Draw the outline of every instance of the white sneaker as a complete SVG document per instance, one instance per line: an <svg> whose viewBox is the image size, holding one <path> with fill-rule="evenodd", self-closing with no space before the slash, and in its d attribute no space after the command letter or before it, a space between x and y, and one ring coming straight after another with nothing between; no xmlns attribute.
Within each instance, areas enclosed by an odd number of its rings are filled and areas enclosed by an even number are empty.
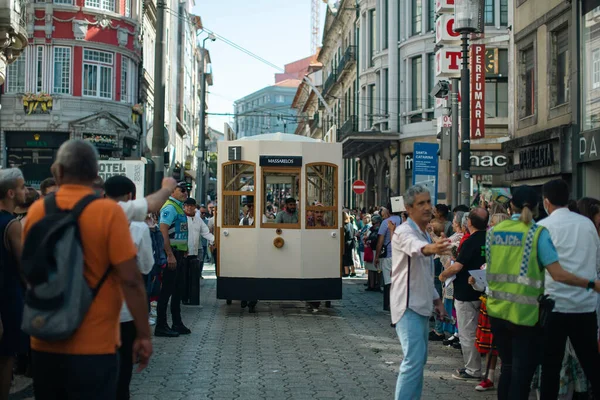
<svg viewBox="0 0 600 400"><path fill-rule="evenodd" d="M152 308L150 312L150 316L156 318L157 316L157 312L155 308Z"/></svg>
<svg viewBox="0 0 600 400"><path fill-rule="evenodd" d="M156 323L156 319L152 317L149 317L149 324L150 326L154 326Z"/></svg>

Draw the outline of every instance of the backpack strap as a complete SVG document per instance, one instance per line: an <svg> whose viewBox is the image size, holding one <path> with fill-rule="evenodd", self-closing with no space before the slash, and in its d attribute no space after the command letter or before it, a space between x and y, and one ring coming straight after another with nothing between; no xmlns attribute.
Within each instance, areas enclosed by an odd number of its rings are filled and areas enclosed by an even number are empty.
<svg viewBox="0 0 600 400"><path fill-rule="evenodd" d="M90 203L99 198L97 195L93 194L89 194L84 197L76 203L74 207L72 208L71 212L76 220L77 220L83 211Z"/></svg>
<svg viewBox="0 0 600 400"><path fill-rule="evenodd" d="M87 206L95 200L101 198L94 194L89 194L77 202L71 211L72 214L75 220L78 220L81 214ZM105 282L109 275L112 270L112 266L109 266L97 284L92 290L92 297L95 298L102 286Z"/></svg>
<svg viewBox="0 0 600 400"><path fill-rule="evenodd" d="M46 215L54 214L61 211L60 210L56 203L55 192L48 195L44 198L44 206Z"/></svg>

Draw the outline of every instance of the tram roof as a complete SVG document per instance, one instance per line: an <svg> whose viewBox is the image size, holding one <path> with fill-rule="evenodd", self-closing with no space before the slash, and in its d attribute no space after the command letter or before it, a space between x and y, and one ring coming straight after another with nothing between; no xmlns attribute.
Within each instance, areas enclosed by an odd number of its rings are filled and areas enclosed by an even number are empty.
<svg viewBox="0 0 600 400"><path fill-rule="evenodd" d="M294 142L308 142L315 143L323 141L319 139L315 139L305 136L287 133L276 132L278 133L271 133L263 134L252 136L245 137L235 140L238 141L271 141Z"/></svg>

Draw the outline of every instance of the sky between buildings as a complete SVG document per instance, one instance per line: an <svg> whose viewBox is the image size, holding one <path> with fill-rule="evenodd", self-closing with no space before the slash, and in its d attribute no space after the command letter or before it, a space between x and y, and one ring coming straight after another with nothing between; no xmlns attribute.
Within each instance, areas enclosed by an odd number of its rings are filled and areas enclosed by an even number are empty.
<svg viewBox="0 0 600 400"><path fill-rule="evenodd" d="M311 0L196 0L193 13L201 16L203 23L206 28L267 60L283 69L284 64L310 56L311 35ZM219 40L213 42L207 39L206 46L210 52L215 85L209 88L209 113L233 113L233 105L234 101L266 86L274 84L274 74L280 71L253 58ZM222 131L224 122L233 121L233 116L211 116L208 121L210 127ZM327 4L321 4L321 40ZM207 34L200 34L200 41L205 38Z"/></svg>

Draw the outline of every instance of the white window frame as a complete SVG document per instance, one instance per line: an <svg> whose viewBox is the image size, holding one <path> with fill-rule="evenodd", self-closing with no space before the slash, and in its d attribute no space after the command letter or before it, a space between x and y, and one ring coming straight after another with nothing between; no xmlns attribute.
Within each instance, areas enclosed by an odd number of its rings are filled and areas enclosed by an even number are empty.
<svg viewBox="0 0 600 400"><path fill-rule="evenodd" d="M73 4L72 0L53 0L54 5L55 4L66 5L71 5Z"/></svg>
<svg viewBox="0 0 600 400"><path fill-rule="evenodd" d="M127 17L131 17L132 13L131 14L133 0L125 0L124 11L124 16Z"/></svg>
<svg viewBox="0 0 600 400"><path fill-rule="evenodd" d="M44 91L44 83L46 82L45 75L46 67L44 46L35 46L35 91L38 93Z"/></svg>
<svg viewBox="0 0 600 400"><path fill-rule="evenodd" d="M6 72L5 93L24 93L26 90L26 81L27 83L26 74L27 66L26 59L26 55L27 51L24 51L18 58L6 67ZM12 85L13 81L17 81L16 85ZM22 82L18 81L22 78ZM21 71L18 71L20 67ZM16 77L15 74L19 74Z"/></svg>
<svg viewBox="0 0 600 400"><path fill-rule="evenodd" d="M592 52L592 70L591 68L592 74L592 89L596 89L600 88L600 49L594 49Z"/></svg>
<svg viewBox="0 0 600 400"><path fill-rule="evenodd" d="M82 84L82 97L91 97L112 100L114 95L114 61L115 57L114 53L91 49L83 49ZM94 90L95 94L86 94L85 81L86 74L85 73L86 66L95 67L96 69L96 87ZM100 94L102 90L102 71L109 71L109 80L110 92L108 96L103 96Z"/></svg>
<svg viewBox="0 0 600 400"><path fill-rule="evenodd" d="M85 0L84 5L85 7L99 9L112 12L115 12L115 0Z"/></svg>
<svg viewBox="0 0 600 400"><path fill-rule="evenodd" d="M70 47L54 46L52 56L53 73L52 92L54 94L71 94L72 60L72 48ZM57 86L56 78L57 68L57 49L65 52L60 56L68 55L68 67L66 71L64 69L61 73L61 79L60 86ZM63 84L66 82L67 84L66 91ZM65 71L66 73L66 80L65 77Z"/></svg>

